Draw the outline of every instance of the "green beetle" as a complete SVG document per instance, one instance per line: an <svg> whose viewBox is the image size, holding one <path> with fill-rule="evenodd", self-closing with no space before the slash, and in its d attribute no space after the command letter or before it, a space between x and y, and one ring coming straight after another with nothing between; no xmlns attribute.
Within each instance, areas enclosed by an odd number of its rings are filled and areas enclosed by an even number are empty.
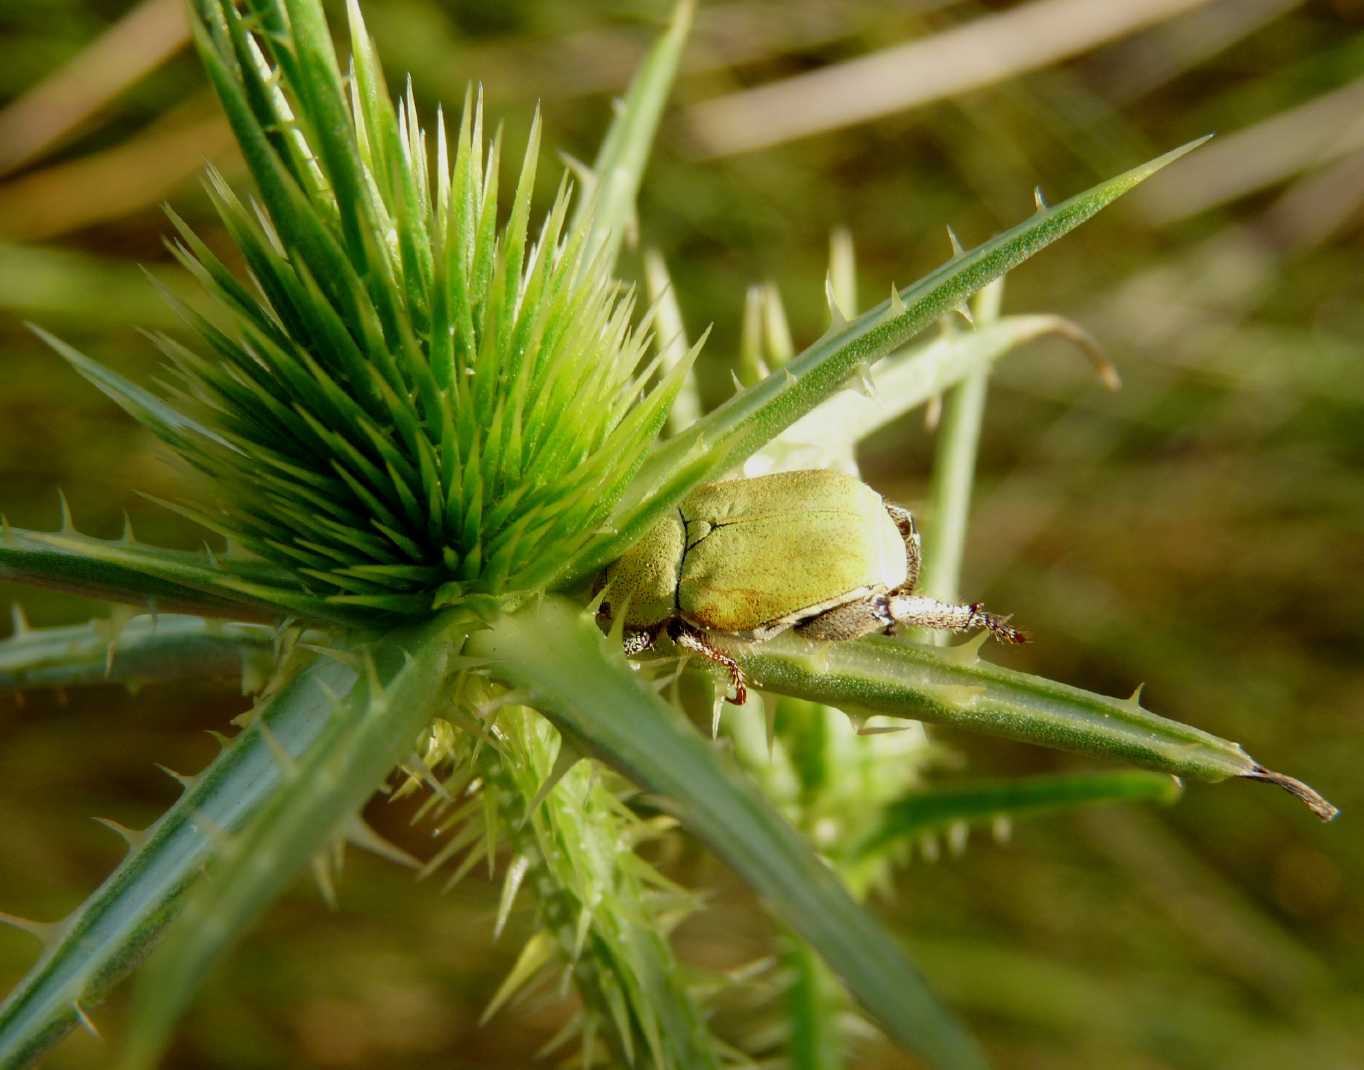
<svg viewBox="0 0 1364 1070"><path fill-rule="evenodd" d="M734 659L709 641L713 633L758 643L790 628L812 640L839 641L908 626L960 631L983 627L1002 642L1025 642L1025 635L975 604L954 605L912 594L919 572L920 541L912 516L853 477L826 470L807 470L701 485L683 499L674 515L664 518L604 573L603 617L611 619L613 603L624 611L624 645L628 656L649 650L664 630L677 645L726 666L732 679L736 705L747 699L743 675Z"/></svg>

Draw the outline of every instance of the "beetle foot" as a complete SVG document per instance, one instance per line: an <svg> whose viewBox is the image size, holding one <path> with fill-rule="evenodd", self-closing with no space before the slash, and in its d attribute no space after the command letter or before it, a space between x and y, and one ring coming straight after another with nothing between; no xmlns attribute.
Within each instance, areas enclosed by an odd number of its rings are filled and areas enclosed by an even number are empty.
<svg viewBox="0 0 1364 1070"><path fill-rule="evenodd" d="M982 603L977 602L970 605L971 626L984 628L997 641L1010 644L1019 645L1031 642L1031 637L1025 632L1010 625L1007 617L1000 617L984 611Z"/></svg>
<svg viewBox="0 0 1364 1070"><path fill-rule="evenodd" d="M700 631L680 620L674 620L669 623L667 631L670 639L677 645L725 667L729 674L734 694L732 698L727 696L727 700L735 705L745 705L747 697L746 683L741 669L736 660L710 643Z"/></svg>

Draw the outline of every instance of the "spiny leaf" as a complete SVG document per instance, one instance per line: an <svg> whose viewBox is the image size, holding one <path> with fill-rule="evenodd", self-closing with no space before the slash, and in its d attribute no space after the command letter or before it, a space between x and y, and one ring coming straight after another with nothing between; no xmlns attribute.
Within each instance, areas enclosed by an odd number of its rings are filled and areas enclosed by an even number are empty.
<svg viewBox="0 0 1364 1070"><path fill-rule="evenodd" d="M98 1004L113 984L145 955L182 902L182 894L217 850L208 828L233 833L264 805L278 786L281 772L258 727L248 727L199 777L187 778L171 773L186 789L175 805L144 834L145 839L73 914L56 942L0 1006L0 1066L19 1066L38 1056L76 1024L75 1003L88 1008ZM346 694L356 675L342 663L323 658L282 687L260 709L257 719L291 755L303 755L327 726L336 694Z"/></svg>
<svg viewBox="0 0 1364 1070"><path fill-rule="evenodd" d="M109 682L245 676L255 663L271 656L275 636L272 629L256 625L212 621L197 617L164 613L131 618L120 630L115 644L105 621L95 621L79 626L30 629L0 641L0 688L61 687Z"/></svg>
<svg viewBox="0 0 1364 1070"><path fill-rule="evenodd" d="M1166 774L1126 770L1120 771L1023 777L1010 780L940 785L908 793L879 812L873 827L862 834L848 852L853 859L880 852L898 842L968 824L1049 814L1091 805L1119 802L1154 802L1167 806L1177 800L1183 790L1178 780Z"/></svg>
<svg viewBox="0 0 1364 1070"><path fill-rule="evenodd" d="M1296 796L1325 821L1335 817L1336 809L1305 784L1262 767L1237 744L1150 712L1133 699L1114 699L1047 679L988 664L978 657L979 641L948 648L931 648L873 636L850 642L816 644L787 633L766 642L732 652L754 685L845 709L850 707L918 720L952 724L988 734L1137 763L1145 767L1212 782L1237 777L1273 782Z"/></svg>
<svg viewBox="0 0 1364 1070"><path fill-rule="evenodd" d="M287 748L267 722L259 727L268 752L274 744L295 766L290 776L273 752L277 783L232 842L232 853L250 864L220 863L191 894L169 942L149 964L139 981L134 1029L121 1064L127 1068L151 1066L174 1022L218 951L312 858L337 836L344 834L355 813L406 753L445 697L443 682L450 660L467 634L469 619L452 610L419 627L390 633L365 652L367 671L329 714L323 729L302 752Z"/></svg>

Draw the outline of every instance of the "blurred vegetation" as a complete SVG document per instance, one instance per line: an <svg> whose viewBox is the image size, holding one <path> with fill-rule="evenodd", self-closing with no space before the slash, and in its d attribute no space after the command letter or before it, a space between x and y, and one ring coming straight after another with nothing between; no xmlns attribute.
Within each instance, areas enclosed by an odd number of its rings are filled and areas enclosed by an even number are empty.
<svg viewBox="0 0 1364 1070"><path fill-rule="evenodd" d="M1039 641L992 658L1106 693L1125 694L1144 678L1149 702L1310 780L1345 810L1340 823L1318 827L1287 796L1242 784L1192 788L1172 812L1106 811L1021 825L1008 845L977 838L961 856L913 866L881 902L937 989L964 1012L1000 1067L1364 1066L1364 852L1353 822L1364 800L1357 768L1364 706L1364 373L1364 6L1353 0L1144 0L1128 5L1039 0L1017 3L734 0L702 7L687 62L641 196L640 234L666 257L690 329L713 322L712 367L737 347L745 286L769 279L782 289L798 342L822 331L829 232L844 224L854 237L864 294L919 276L949 253L944 222L972 245L1027 213L1034 184L1057 199L1210 129L1220 138L1009 279L1006 310L1063 312L1097 336L1124 376L1121 394L1102 392L1060 342L1035 344L993 374L962 590L1015 613ZM201 534L135 493L177 496L190 480L144 433L21 328L31 317L138 381L155 375L156 356L135 328L179 326L138 267L177 291L188 289L163 248L165 199L229 256L197 178L206 159L241 177L228 134L183 37L179 0L52 0L0 5L0 499L14 524L52 527L61 485L85 531L114 536L125 508L146 540L192 548ZM397 868L358 855L350 860L332 913L308 884L278 905L221 966L183 1026L171 1066L198 1067L524 1067L568 1013L553 991L476 1024L520 943L514 931L489 950L498 886L469 880L444 897ZM200 730L221 727L244 703L208 685L145 690L133 705L118 687L0 699L0 909L45 920L69 911L116 862L122 845L87 817L146 825L175 797L151 761L193 770L215 750ZM391 0L365 9L391 77L409 69L422 107L459 100L472 79L518 145L538 99L550 147L588 156L665 3ZM708 968L740 969L771 950L770 924L737 880L694 845L677 839L659 860L677 880L712 897L675 937L682 959ZM932 434L917 424L879 434L861 460L877 489L915 509L926 499ZM936 732L973 775L1076 769L1066 755ZM899 96L873 117L862 114L887 83L828 82L812 108L803 75L858 72L857 59L928 37L934 43L895 68ZM79 621L108 608L0 585L39 625ZM28 935L0 928L0 992L18 980L33 956ZM371 807L375 823L420 854L426 845L404 804ZM52 1068L104 1066L108 1048L77 1034L48 1058ZM1053 56L1037 48L1107 19L1127 24ZM762 147L758 143L817 110L829 129ZM856 1066L912 1065L872 1039ZM716 1025L732 1037L761 1027L737 1004ZM701 356L701 375L711 401L733 389ZM117 1034L127 1005L116 996L98 1021Z"/></svg>

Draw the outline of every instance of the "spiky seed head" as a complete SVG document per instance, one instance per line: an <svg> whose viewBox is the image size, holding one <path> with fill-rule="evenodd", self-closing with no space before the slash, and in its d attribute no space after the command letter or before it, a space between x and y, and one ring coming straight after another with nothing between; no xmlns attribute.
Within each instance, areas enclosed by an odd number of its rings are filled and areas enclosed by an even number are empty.
<svg viewBox="0 0 1364 1070"><path fill-rule="evenodd" d="M166 337L156 339L176 373L170 393L183 412L161 405L137 414L223 490L221 502L184 511L265 559L287 567L301 587L323 601L411 615L475 595L532 590L601 527L658 430L689 361L680 362L650 390L654 365L644 366L648 329L608 264L587 258L590 217L570 225L567 181L536 230L529 227L540 134L536 118L504 222L499 194L500 133L486 146L481 99L467 98L453 147L438 115L432 160L410 91L398 109L389 98L357 10L352 5L353 71L345 81L276 33L259 32L228 4L202 6L195 33L260 188L262 203L243 203L217 173L207 183L219 215L247 261L252 285L243 284L179 218L174 252L216 298L226 315L212 319L184 310L205 345L196 352Z"/></svg>

